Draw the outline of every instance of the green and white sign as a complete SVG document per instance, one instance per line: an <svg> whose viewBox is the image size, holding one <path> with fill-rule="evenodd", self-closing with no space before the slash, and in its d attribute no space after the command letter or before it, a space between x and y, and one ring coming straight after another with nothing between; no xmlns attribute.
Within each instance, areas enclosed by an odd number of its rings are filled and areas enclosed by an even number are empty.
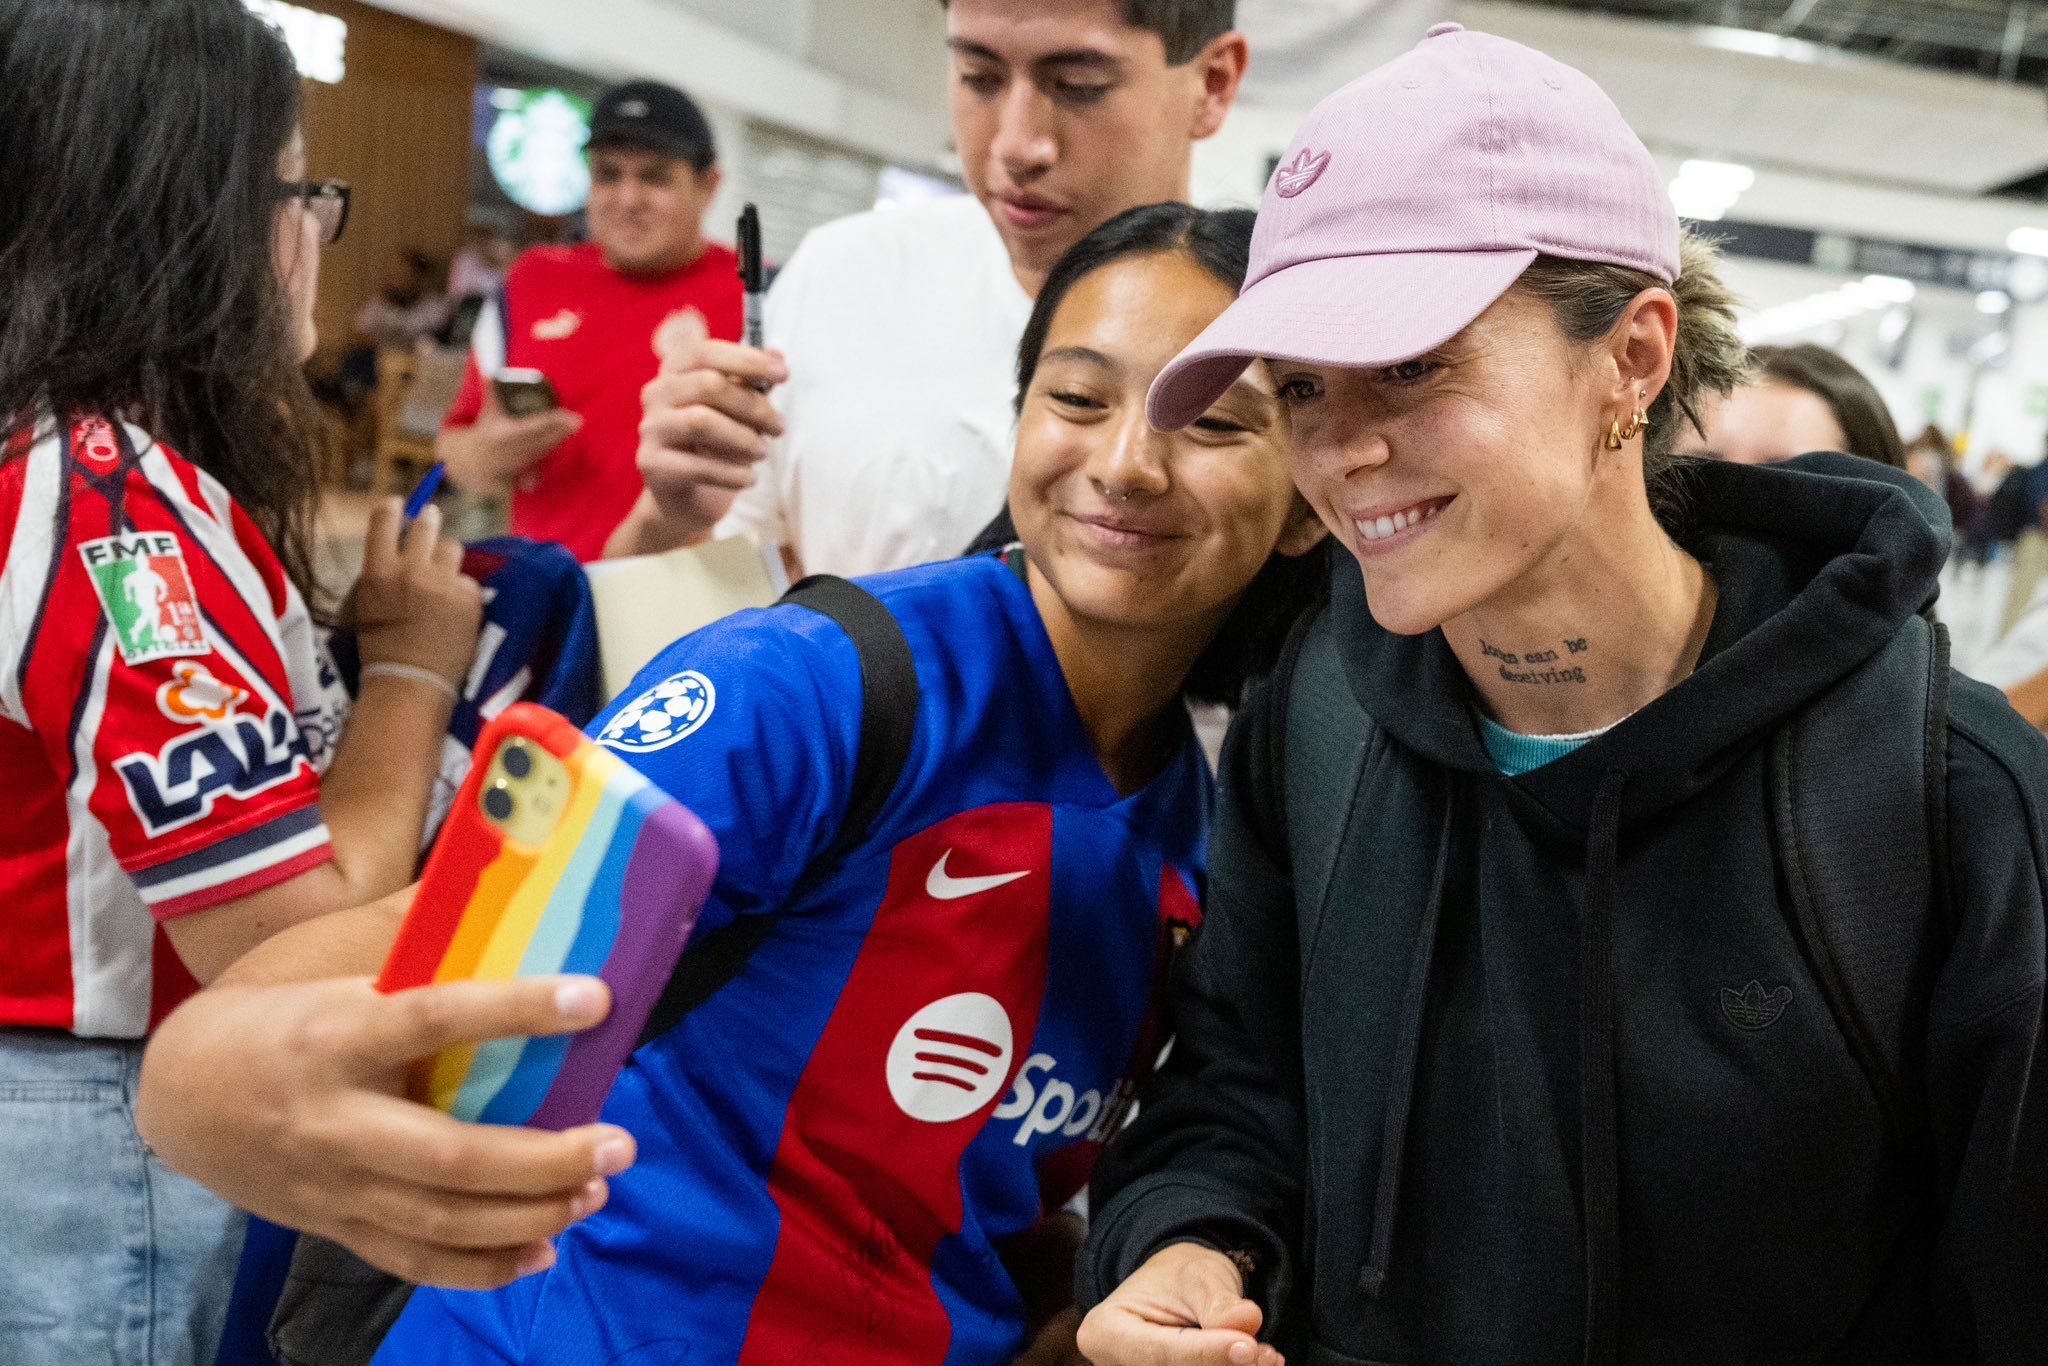
<svg viewBox="0 0 2048 1366"><path fill-rule="evenodd" d="M592 110L587 101L559 89L509 90L499 90L492 101L499 110L486 139L486 159L498 184L513 201L534 214L556 217L579 211L589 199L590 181L584 153Z"/></svg>

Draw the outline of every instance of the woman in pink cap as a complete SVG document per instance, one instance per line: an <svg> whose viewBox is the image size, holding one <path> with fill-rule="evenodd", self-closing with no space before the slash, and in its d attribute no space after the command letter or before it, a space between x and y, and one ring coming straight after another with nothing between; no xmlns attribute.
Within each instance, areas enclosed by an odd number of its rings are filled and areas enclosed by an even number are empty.
<svg viewBox="0 0 2048 1366"><path fill-rule="evenodd" d="M1226 755L1206 921L1183 962L1173 1007L1178 1039L1132 1126L1097 1173L1081 1348L1098 1366L1448 1363L2037 1362L2048 1360L2048 1041L2043 1005L2048 746L1991 691L1949 674L1944 638L1926 619L1949 536L1940 503L1889 469L1827 453L1768 468L1672 461L1670 443L1703 394L1738 383L1746 365L1710 249L1682 232L1652 158L1589 79L1522 46L1444 24L1414 50L1332 96L1311 115L1267 191L1243 296L1161 374L1149 397L1155 425L1177 428L1252 362L1262 362L1293 416L1296 481L1350 558L1269 688L1245 709Z"/></svg>

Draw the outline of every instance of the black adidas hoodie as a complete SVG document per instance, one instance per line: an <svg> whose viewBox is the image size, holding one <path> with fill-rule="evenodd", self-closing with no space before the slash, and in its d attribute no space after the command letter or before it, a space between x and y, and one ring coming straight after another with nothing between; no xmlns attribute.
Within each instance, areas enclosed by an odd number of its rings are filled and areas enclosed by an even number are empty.
<svg viewBox="0 0 2048 1366"><path fill-rule="evenodd" d="M1180 966L1171 1000L1177 1042L1135 1120L1100 1166L1080 1296L1092 1305L1162 1245L1185 1239L1252 1253L1269 1335L1297 1366L1563 1366L1567 1363L2048 1363L2048 1026L2044 1026L2044 817L2048 817L2048 746L1991 691L1957 677L1949 694L1947 883L1954 917L1925 1020L1924 1136L1895 1144L1795 934L1768 822L1765 742L1797 710L1872 655L1932 597L1947 541L1945 510L1913 480L1844 456L1808 456L1787 467L1699 466L1683 539L1717 578L1719 605L1699 669L1669 693L1574 753L1511 781L1492 765L1475 729L1473 692L1439 632L1403 639L1371 623L1355 564L1341 562L1329 605L1353 691L1388 739L1357 787L1334 882L1306 943L1263 794L1275 699L1249 705L1228 745L1206 920ZM1581 995L1612 1002L1611 1043L1582 1042ZM1601 925L1610 970L1590 983L1580 966L1585 926ZM1612 1294L1589 1294L1588 1263L1616 1268ZM1604 1067L1616 1078L1608 1105L1581 1081ZM1615 1194L1604 1210L1580 1193L1593 1183Z"/></svg>

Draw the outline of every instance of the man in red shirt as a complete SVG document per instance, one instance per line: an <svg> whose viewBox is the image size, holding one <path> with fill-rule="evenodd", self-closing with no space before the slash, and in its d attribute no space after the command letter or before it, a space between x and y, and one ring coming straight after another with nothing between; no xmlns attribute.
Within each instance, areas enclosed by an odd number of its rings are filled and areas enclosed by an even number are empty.
<svg viewBox="0 0 2048 1366"><path fill-rule="evenodd" d="M652 82L631 82L604 93L596 107L588 149L592 185L587 214L591 241L577 247L535 247L510 267L503 292L478 321L468 372L437 444L451 479L468 489L511 495L511 531L563 544L585 561L600 558L607 537L627 515L643 488L635 463L643 388L659 371L654 335L665 321L685 309L701 314L711 338L738 340L743 305L734 252L704 239L702 218L720 183L711 128L698 106L679 90ZM550 380L560 407L519 418L505 412L486 380L507 368L538 370Z"/></svg>

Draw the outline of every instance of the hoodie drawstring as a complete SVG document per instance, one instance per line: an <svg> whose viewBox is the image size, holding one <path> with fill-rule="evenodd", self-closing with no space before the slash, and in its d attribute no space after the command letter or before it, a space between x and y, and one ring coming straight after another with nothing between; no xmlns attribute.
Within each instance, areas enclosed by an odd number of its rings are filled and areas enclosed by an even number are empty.
<svg viewBox="0 0 2048 1366"><path fill-rule="evenodd" d="M1410 959L1400 1015L1401 1028L1383 1132L1369 1258L1357 1281L1361 1292L1368 1298L1377 1298L1386 1284L1397 1215L1406 1138L1414 1093L1427 992L1448 867L1456 792L1446 801L1431 885Z"/></svg>
<svg viewBox="0 0 2048 1366"><path fill-rule="evenodd" d="M1583 1246L1586 1280L1583 1356L1584 1366L1614 1366L1618 1353L1619 1225L1618 1134L1614 988L1611 953L1621 800L1627 774L1612 770L1603 777L1592 806L1587 831L1586 861L1589 889L1580 929L1580 1109Z"/></svg>

